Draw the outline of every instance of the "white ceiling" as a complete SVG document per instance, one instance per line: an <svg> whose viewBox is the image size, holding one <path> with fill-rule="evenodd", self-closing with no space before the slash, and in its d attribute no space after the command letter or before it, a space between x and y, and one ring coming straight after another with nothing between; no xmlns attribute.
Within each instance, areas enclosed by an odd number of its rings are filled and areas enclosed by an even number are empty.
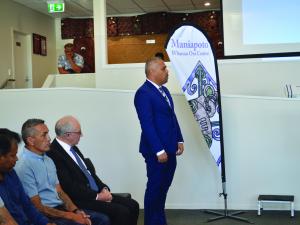
<svg viewBox="0 0 300 225"><path fill-rule="evenodd" d="M220 0L106 0L107 16L133 15L144 14L144 13L165 11L168 12L192 11L215 10L220 9ZM11 0L53 17L61 18L70 17L93 17L93 0L64 0L65 4L65 13L55 13L49 14L47 11L47 2L52 0ZM207 7L203 4L210 1L211 5Z"/></svg>

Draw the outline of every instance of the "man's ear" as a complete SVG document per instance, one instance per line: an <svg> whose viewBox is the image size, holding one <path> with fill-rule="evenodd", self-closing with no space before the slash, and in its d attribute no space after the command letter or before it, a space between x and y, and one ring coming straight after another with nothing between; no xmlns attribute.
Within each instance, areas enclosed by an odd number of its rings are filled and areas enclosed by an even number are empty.
<svg viewBox="0 0 300 225"><path fill-rule="evenodd" d="M29 146L33 146L34 144L34 137L27 137L26 141Z"/></svg>

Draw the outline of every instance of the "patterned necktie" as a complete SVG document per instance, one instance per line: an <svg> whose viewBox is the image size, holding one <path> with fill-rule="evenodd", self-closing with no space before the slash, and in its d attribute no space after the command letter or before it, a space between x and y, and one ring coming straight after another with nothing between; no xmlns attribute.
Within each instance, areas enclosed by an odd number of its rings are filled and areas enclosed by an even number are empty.
<svg viewBox="0 0 300 225"><path fill-rule="evenodd" d="M162 95L167 102L170 107L171 107L171 104L169 99L161 86L160 88L159 86L159 90Z"/></svg>
<svg viewBox="0 0 300 225"><path fill-rule="evenodd" d="M99 189L94 179L82 162L79 156L73 148L72 149L72 146L70 150L76 159L77 162L80 168L85 175L89 182L91 189L98 192L99 190Z"/></svg>

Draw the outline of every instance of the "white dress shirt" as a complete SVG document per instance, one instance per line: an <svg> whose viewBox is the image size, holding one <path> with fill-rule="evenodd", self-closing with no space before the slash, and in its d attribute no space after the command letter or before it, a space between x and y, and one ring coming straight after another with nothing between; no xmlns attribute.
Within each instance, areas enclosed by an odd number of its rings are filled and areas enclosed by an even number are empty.
<svg viewBox="0 0 300 225"><path fill-rule="evenodd" d="M73 160L78 166L79 166L75 157L71 151L71 147L73 147L68 144L62 141L57 138L56 139L57 141L62 147L66 152ZM81 161L85 167L86 168L87 168L86 164L84 162L81 158L80 155L79 157ZM89 170L88 172L90 173Z"/></svg>

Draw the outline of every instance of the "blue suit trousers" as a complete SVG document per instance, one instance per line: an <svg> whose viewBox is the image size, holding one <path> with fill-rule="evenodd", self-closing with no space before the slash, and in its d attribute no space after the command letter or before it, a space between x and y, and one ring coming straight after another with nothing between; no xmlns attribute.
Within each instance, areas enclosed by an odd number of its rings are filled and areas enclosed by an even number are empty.
<svg viewBox="0 0 300 225"><path fill-rule="evenodd" d="M168 154L168 160L166 163L162 163L158 162L157 156L152 154L150 155L143 154L146 163L147 175L148 181L147 182L145 194L144 199L144 225L166 225L167 223L165 213L165 204L168 191L173 179L177 163L175 154Z"/></svg>

